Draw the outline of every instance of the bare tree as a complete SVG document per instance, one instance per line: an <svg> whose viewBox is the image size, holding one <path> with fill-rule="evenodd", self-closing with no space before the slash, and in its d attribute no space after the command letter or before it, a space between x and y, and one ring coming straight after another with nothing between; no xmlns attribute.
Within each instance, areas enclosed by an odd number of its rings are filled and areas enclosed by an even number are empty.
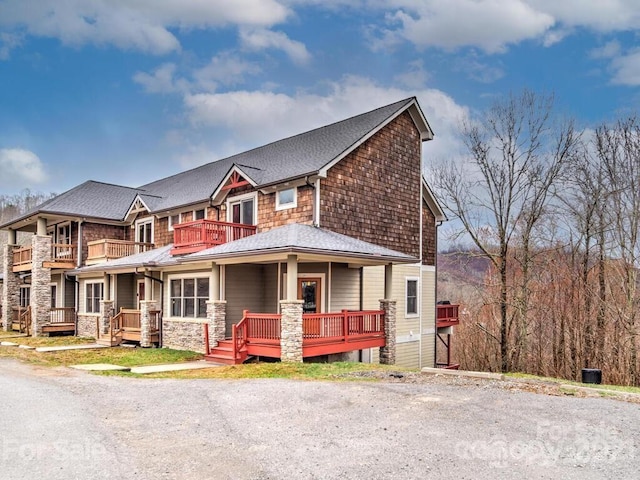
<svg viewBox="0 0 640 480"><path fill-rule="evenodd" d="M554 100L551 95L541 95L525 90L519 96L511 95L495 103L478 121L464 123L462 133L469 155L464 164L454 160L437 167L434 173L435 183L450 214L461 222L462 227L459 233L468 235L483 255L489 259L498 273L499 291L496 303L499 312L500 364L501 371L509 371L527 335L528 297L528 270L531 260L532 232L546 211L554 186L563 167L573 153L578 140L572 122L555 124L552 117ZM524 271L516 297L509 275L511 250L516 239L523 252L520 263ZM513 308L514 297L518 303L517 313ZM518 333L514 331L514 322L517 318ZM517 339L511 342L512 334Z"/></svg>

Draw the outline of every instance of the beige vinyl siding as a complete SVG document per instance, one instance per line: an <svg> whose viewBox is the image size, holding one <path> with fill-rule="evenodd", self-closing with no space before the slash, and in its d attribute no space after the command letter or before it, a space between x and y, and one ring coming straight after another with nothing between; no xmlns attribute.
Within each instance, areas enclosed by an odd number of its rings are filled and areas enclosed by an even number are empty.
<svg viewBox="0 0 640 480"><path fill-rule="evenodd" d="M435 331L436 325L435 316L435 290L436 274L435 270L422 268L422 289L421 293L422 297L422 329L423 333L422 340L422 363L421 367L433 367L435 359Z"/></svg>
<svg viewBox="0 0 640 480"><path fill-rule="evenodd" d="M264 303L263 305L264 309L263 313L275 313L279 311L278 288L278 264L263 265L264 285Z"/></svg>
<svg viewBox="0 0 640 480"><path fill-rule="evenodd" d="M392 299L397 300L396 319L396 336L416 335L420 334L420 316L414 316L406 317L406 282L407 278L420 278L420 266L410 265L397 265L393 267L393 276Z"/></svg>
<svg viewBox="0 0 640 480"><path fill-rule="evenodd" d="M409 368L417 368L419 364L420 346L420 342L416 341L396 344L396 365Z"/></svg>
<svg viewBox="0 0 640 480"><path fill-rule="evenodd" d="M384 298L384 266L363 267L363 308L366 310L376 310L380 308L380 304L379 300Z"/></svg>
<svg viewBox="0 0 640 480"><path fill-rule="evenodd" d="M225 267L225 292L227 304L226 319L226 333L228 337L231 333L231 326L239 322L242 318L242 313L245 309L252 312L263 313L274 313L273 302L268 306L265 300L265 292L264 267L260 265L229 265Z"/></svg>
<svg viewBox="0 0 640 480"><path fill-rule="evenodd" d="M117 275L115 285L116 290L115 301L115 312L117 313L121 308L136 309L138 308L137 301L137 284L134 273L124 274Z"/></svg>
<svg viewBox="0 0 640 480"><path fill-rule="evenodd" d="M56 296L55 303L56 307L61 307L63 303L63 280L61 274L55 274L51 276L51 286L55 285L56 289Z"/></svg>
<svg viewBox="0 0 640 480"><path fill-rule="evenodd" d="M360 268L350 268L345 264L338 264L336 263L331 265L331 304L329 307L329 312L338 312L344 309L349 310L358 310L360 307Z"/></svg>
<svg viewBox="0 0 640 480"><path fill-rule="evenodd" d="M61 306L68 307L75 307L76 297L76 283L72 280L64 278L64 304Z"/></svg>

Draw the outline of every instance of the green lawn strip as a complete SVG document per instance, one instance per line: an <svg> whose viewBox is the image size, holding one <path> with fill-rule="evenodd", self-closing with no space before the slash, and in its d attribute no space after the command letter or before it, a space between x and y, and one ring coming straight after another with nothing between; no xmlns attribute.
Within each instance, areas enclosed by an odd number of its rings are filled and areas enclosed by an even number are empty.
<svg viewBox="0 0 640 480"><path fill-rule="evenodd" d="M104 363L130 367L135 366L150 365L183 362L202 359L203 355L195 352L174 350L163 348L129 348L119 347L82 350L70 350L51 352L40 352L23 350L16 347L0 347L0 357L9 357L35 364L54 367L71 365ZM89 343L86 341L78 343Z"/></svg>
<svg viewBox="0 0 640 480"><path fill-rule="evenodd" d="M66 346L86 344L91 344L95 343L95 339L91 337L60 336L59 336L49 337L21 337L10 341L23 345L26 345L34 347L43 347Z"/></svg>
<svg viewBox="0 0 640 480"><path fill-rule="evenodd" d="M199 379L207 378L218 379L279 378L301 380L367 380L372 381L379 380L379 377L368 377L364 375L357 375L358 372L380 371L389 373L415 371L394 366L346 362L322 363L301 363L260 362L229 366L215 366L215 368L200 370L189 370L173 372L167 372L143 375L147 378L166 378ZM109 372L109 375L127 375L127 373Z"/></svg>
<svg viewBox="0 0 640 480"><path fill-rule="evenodd" d="M631 386L610 385L602 384L587 384L583 383L560 378L548 377L544 377L521 373L509 373L505 375L510 378L517 379L539 381L576 386L577 387L582 387L598 389L620 391L620 392L629 393L640 394L640 388Z"/></svg>

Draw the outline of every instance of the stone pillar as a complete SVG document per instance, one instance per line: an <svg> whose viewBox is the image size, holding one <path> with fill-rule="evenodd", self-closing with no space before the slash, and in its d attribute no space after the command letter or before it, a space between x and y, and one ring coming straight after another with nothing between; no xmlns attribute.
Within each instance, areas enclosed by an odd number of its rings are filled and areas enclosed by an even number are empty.
<svg viewBox="0 0 640 480"><path fill-rule="evenodd" d="M32 323L32 335L35 337L42 335L42 331L43 325L50 322L51 294L51 268L45 267L45 263L51 261L51 248L52 240L50 236L34 235L32 238L32 264L31 287L30 299Z"/></svg>
<svg viewBox="0 0 640 480"><path fill-rule="evenodd" d="M150 312L157 309L157 302L153 300L141 300L140 303L140 326L141 330L140 345L142 347L151 347L151 317Z"/></svg>
<svg viewBox="0 0 640 480"><path fill-rule="evenodd" d="M280 301L281 317L281 362L303 362L303 301L299 300L284 300Z"/></svg>
<svg viewBox="0 0 640 480"><path fill-rule="evenodd" d="M381 364L395 365L396 359L396 300L389 300L385 299L380 301L380 310L384 310L384 316L385 336L386 342L385 346L380 348L379 355Z"/></svg>
<svg viewBox="0 0 640 480"><path fill-rule="evenodd" d="M103 335L109 333L109 329L110 321L114 314L114 301L110 300L101 300L100 303L99 329L99 335Z"/></svg>
<svg viewBox="0 0 640 480"><path fill-rule="evenodd" d="M4 246L3 250L2 265L2 270L4 277L2 291L2 309L3 331L10 331L13 312L13 308L19 307L19 277L13 271L13 253L14 245L9 244Z"/></svg>
<svg viewBox="0 0 640 480"><path fill-rule="evenodd" d="M209 326L209 335L210 347L215 347L219 341L226 339L226 306L227 302L223 300L212 300L206 302L207 306L207 319Z"/></svg>

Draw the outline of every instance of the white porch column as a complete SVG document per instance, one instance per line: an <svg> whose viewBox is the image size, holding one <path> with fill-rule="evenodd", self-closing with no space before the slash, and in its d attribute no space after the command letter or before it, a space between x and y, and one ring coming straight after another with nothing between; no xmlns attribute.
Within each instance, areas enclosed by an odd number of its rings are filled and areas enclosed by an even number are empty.
<svg viewBox="0 0 640 480"><path fill-rule="evenodd" d="M297 255L288 255L287 260L287 283L286 300L297 300L297 284L298 270Z"/></svg>
<svg viewBox="0 0 640 480"><path fill-rule="evenodd" d="M47 234L47 223L46 219L42 217L38 217L37 220L37 228L36 235L41 236L46 236Z"/></svg>
<svg viewBox="0 0 640 480"><path fill-rule="evenodd" d="M17 237L16 232L14 229L8 229L8 236L7 245L14 246L12 245L16 245L17 241Z"/></svg>
<svg viewBox="0 0 640 480"><path fill-rule="evenodd" d="M152 273L146 270L144 272L144 282L145 296L145 300L152 300L153 298L153 283L151 277L150 279L151 274Z"/></svg>
<svg viewBox="0 0 640 480"><path fill-rule="evenodd" d="M393 294L392 295L393 287L393 273L392 271L393 265L388 263L385 267L385 276L384 295L384 299L388 300L392 298Z"/></svg>
<svg viewBox="0 0 640 480"><path fill-rule="evenodd" d="M209 301L220 301L220 266L214 262L212 265L212 275L210 285L209 297Z"/></svg>

